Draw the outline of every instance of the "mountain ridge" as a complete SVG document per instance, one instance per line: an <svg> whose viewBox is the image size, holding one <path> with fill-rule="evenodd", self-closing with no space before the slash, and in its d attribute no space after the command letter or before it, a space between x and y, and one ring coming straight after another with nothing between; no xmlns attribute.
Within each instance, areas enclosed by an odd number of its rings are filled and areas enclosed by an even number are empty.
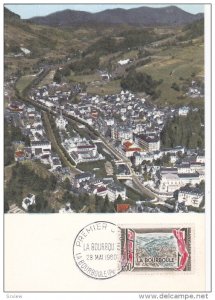
<svg viewBox="0 0 215 300"><path fill-rule="evenodd" d="M143 26L178 26L188 24L196 20L198 20L204 17L204 13L192 14L187 12L175 6L171 6L159 8L155 8L143 6L139 7L140 8L122 9L123 8L109 9L94 13L83 11L78 11L67 9L62 11L58 11L50 14L46 16L34 17L27 20L40 25L59 26L65 27L69 27L74 25L90 23L122 24L138 25Z"/></svg>

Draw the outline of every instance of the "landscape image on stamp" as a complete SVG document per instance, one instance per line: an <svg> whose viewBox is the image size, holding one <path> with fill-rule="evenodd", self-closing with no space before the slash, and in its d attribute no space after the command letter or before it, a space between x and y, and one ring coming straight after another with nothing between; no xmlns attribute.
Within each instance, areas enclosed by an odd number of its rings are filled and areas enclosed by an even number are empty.
<svg viewBox="0 0 215 300"><path fill-rule="evenodd" d="M148 235L142 235L144 236L139 235L137 238L136 247L136 260L135 262L137 267L146 267L177 268L177 244L175 239L174 239L172 234L157 234L157 235L149 233ZM162 258L160 260L156 261L156 257Z"/></svg>
<svg viewBox="0 0 215 300"><path fill-rule="evenodd" d="M175 213L204 212L205 203L204 76L204 5L171 5L119 4L103 5L89 4L41 5L31 4L15 5L9 4L4 7L4 213Z"/></svg>

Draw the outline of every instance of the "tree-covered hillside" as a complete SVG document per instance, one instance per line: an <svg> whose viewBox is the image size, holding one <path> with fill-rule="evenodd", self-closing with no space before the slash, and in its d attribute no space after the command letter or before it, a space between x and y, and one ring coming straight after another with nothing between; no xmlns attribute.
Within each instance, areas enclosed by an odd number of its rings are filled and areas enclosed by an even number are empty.
<svg viewBox="0 0 215 300"><path fill-rule="evenodd" d="M204 110L200 109L199 111L190 111L186 117L182 116L178 116L167 122L161 134L161 140L163 148L170 147L174 147L180 145L190 149L197 148L204 149Z"/></svg>

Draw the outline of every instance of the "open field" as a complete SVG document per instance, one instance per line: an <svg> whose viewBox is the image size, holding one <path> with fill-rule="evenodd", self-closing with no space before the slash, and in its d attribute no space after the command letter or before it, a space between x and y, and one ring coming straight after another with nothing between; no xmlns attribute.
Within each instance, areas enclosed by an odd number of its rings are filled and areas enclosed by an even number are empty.
<svg viewBox="0 0 215 300"><path fill-rule="evenodd" d="M16 73L18 69L19 70L23 70L25 74L26 72L30 73L33 73L34 71L34 67L38 68L36 66L39 59L38 58L22 57L16 57L12 55L5 55L4 58L4 65L5 73Z"/></svg>
<svg viewBox="0 0 215 300"><path fill-rule="evenodd" d="M100 82L92 84L87 87L87 92L91 94L95 94L103 96L109 94L113 94L118 93L121 91L120 80L111 80L113 81L105 82Z"/></svg>
<svg viewBox="0 0 215 300"><path fill-rule="evenodd" d="M78 82L88 84L94 81L98 81L101 80L101 76L97 73L92 73L94 74L84 75L71 75L69 78L69 80L76 82Z"/></svg>
<svg viewBox="0 0 215 300"><path fill-rule="evenodd" d="M157 52L155 56L152 56L152 62L144 66L137 68L137 71L144 72L152 76L153 79L158 80L163 79L163 83L156 88L161 90L161 95L157 102L161 104L176 104L178 103L183 104L187 104L191 101L194 101L200 104L203 102L203 99L194 99L186 97L183 99L178 99L177 97L183 96L184 92L182 91L176 91L170 87L175 81L180 87L183 85L183 81L187 79L191 81L195 77L201 77L204 73L204 50L203 45L198 43L198 44L191 45L184 47L181 46L177 47L176 46Z"/></svg>
<svg viewBox="0 0 215 300"><path fill-rule="evenodd" d="M55 74L55 70L50 70L49 72L45 77L39 84L40 87L50 84L53 80L54 74Z"/></svg>
<svg viewBox="0 0 215 300"><path fill-rule="evenodd" d="M92 162L82 163L77 164L77 168L85 172L91 172L95 173L96 177L100 178L103 177L107 177L107 175L105 167L105 160L101 160L103 161L96 161Z"/></svg>
<svg viewBox="0 0 215 300"><path fill-rule="evenodd" d="M22 94L23 90L35 79L35 75L27 75L20 77L21 78L17 81L16 86L16 87L21 94Z"/></svg>
<svg viewBox="0 0 215 300"><path fill-rule="evenodd" d="M142 195L129 187L126 185L126 194L128 198L133 200L135 201L139 201L144 199L145 197L146 196Z"/></svg>
<svg viewBox="0 0 215 300"><path fill-rule="evenodd" d="M107 65L111 62L109 61L112 61L118 58L121 54L121 52L117 52L113 53L101 56L100 59L100 65L105 66L109 66Z"/></svg>
<svg viewBox="0 0 215 300"><path fill-rule="evenodd" d="M138 50L133 50L123 53L120 59L124 60L125 59L133 59L137 58L138 52Z"/></svg>
<svg viewBox="0 0 215 300"><path fill-rule="evenodd" d="M110 67L110 62L111 64L116 66L119 60L130 59L134 60L135 59L136 59L138 54L138 50L130 50L126 52L122 51L121 51L106 55L100 57L100 65L108 67Z"/></svg>

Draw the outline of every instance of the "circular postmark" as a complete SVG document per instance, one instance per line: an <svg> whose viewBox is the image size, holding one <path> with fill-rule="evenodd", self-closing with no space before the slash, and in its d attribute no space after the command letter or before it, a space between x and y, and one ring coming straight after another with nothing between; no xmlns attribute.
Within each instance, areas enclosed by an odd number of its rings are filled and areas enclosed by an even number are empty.
<svg viewBox="0 0 215 300"><path fill-rule="evenodd" d="M90 224L84 227L78 234L74 242L73 249L73 253L76 264L81 271L88 276L92 278L99 279L107 279L115 276L122 270L121 261L121 231L119 227L112 223L104 221L99 221Z"/></svg>

